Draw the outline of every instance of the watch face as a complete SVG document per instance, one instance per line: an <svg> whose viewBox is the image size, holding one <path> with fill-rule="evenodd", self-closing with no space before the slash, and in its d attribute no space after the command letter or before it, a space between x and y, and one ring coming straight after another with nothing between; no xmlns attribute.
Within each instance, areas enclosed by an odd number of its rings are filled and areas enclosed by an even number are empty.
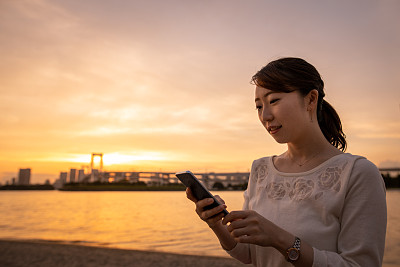
<svg viewBox="0 0 400 267"><path fill-rule="evenodd" d="M288 259L292 261L296 261L299 257L299 251L295 248L290 248L288 251Z"/></svg>

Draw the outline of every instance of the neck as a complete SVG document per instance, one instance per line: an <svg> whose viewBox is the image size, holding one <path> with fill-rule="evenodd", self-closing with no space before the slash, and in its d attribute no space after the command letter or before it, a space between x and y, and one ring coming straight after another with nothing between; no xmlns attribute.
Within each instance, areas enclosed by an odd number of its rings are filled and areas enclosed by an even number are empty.
<svg viewBox="0 0 400 267"><path fill-rule="evenodd" d="M319 161L325 158L329 155L335 154L339 151L329 143L323 135L321 131L318 132L314 131L315 134L307 133L307 138L303 138L303 140L296 142L288 143L288 149L285 156L291 161L301 167L304 165L310 164L312 162Z"/></svg>

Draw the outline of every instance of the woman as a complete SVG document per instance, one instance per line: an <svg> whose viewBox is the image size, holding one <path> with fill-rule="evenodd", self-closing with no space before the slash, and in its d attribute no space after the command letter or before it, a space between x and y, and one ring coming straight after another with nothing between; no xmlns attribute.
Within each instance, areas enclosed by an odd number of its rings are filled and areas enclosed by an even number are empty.
<svg viewBox="0 0 400 267"><path fill-rule="evenodd" d="M196 203L196 211L215 233L224 249L233 257L245 263L251 263L256 266L381 266L384 252L386 225L386 212L385 189L383 180L376 166L363 157L345 153L346 142L339 117L333 107L324 100L324 84L318 72L311 64L300 58L283 58L269 63L254 75L252 80L256 86L255 93L255 103L260 121L267 131L279 144L287 143L287 151L280 155L258 159L253 162L247 190L244 194L244 208L240 211L233 211L224 218L221 212L225 204L207 211L203 208L211 203L213 199L196 200L188 188L187 197Z"/></svg>

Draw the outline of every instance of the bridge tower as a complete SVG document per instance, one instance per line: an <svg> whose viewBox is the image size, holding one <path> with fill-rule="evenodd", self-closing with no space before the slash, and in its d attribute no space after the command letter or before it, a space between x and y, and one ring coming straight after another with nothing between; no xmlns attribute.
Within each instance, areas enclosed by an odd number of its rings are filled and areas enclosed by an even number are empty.
<svg viewBox="0 0 400 267"><path fill-rule="evenodd" d="M103 167L103 153L92 153L91 158L91 162L90 166L91 170L91 182L93 182L95 178L95 171L97 175L101 175ZM100 165L98 170L96 172L95 169L93 168L94 166L94 158L96 157L100 157ZM99 179L99 177L96 178Z"/></svg>

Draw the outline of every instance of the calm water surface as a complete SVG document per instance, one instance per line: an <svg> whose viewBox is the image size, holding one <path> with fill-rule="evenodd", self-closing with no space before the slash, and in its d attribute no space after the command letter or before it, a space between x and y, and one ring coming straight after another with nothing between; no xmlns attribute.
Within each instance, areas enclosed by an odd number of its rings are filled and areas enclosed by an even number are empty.
<svg viewBox="0 0 400 267"><path fill-rule="evenodd" d="M86 243L90 244L131 249L163 251L186 254L228 256L220 247L219 243L207 226L197 216L194 211L194 204L187 200L184 192L71 192L49 191L2 191L0 195L0 238L39 239ZM385 256L385 266L397 266L400 262L400 190L387 191L388 213L388 226ZM225 192L217 192L228 204L228 210L234 210L241 209L243 192Z"/></svg>

